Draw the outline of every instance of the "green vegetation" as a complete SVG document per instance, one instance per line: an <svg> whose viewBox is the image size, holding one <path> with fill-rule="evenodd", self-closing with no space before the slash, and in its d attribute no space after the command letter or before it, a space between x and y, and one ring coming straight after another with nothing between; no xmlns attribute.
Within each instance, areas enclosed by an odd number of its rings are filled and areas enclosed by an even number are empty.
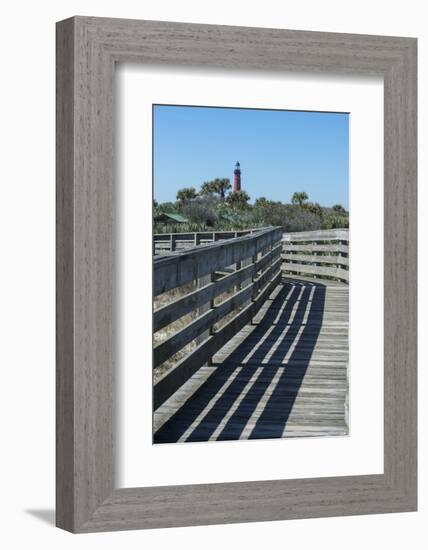
<svg viewBox="0 0 428 550"><path fill-rule="evenodd" d="M153 206L155 216L163 213L176 213L188 219L189 223L156 223L155 232L160 233L209 231L236 230L268 226L281 226L285 232L304 231L322 229L345 228L349 227L349 214L342 205L336 204L329 208L310 201L307 193L303 191L294 193L290 203L270 200L264 197L257 198L253 204L249 203L250 197L246 191L228 191L232 188L228 178L217 178L211 181L204 182L199 191L192 187L186 187L177 191L177 202L159 203L155 200Z"/></svg>
<svg viewBox="0 0 428 550"><path fill-rule="evenodd" d="M196 198L198 194L197 193L195 188L193 187L187 187L189 188L184 188L179 190L176 195L177 201L183 204Z"/></svg>
<svg viewBox="0 0 428 550"><path fill-rule="evenodd" d="M306 192L295 192L292 197L291 200L292 204L296 204L300 206L301 206L308 201L309 198Z"/></svg>
<svg viewBox="0 0 428 550"><path fill-rule="evenodd" d="M227 178L221 178L223 179L216 178L215 180L204 182L201 188L201 194L203 195L218 194L221 200L225 200L226 193L231 187L230 180Z"/></svg>
<svg viewBox="0 0 428 550"><path fill-rule="evenodd" d="M243 189L238 191L234 191L229 194L226 200L228 204L229 204L231 208L236 210L241 211L248 209L249 207L248 201L250 200L250 196Z"/></svg>

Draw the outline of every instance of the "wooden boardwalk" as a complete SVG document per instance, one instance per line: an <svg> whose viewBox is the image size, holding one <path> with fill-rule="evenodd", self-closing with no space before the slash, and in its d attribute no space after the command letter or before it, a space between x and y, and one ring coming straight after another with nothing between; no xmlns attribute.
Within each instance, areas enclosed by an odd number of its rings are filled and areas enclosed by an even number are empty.
<svg viewBox="0 0 428 550"><path fill-rule="evenodd" d="M247 324L214 354L212 364L201 367L172 395L154 412L154 443L161 443L335 435L346 435L348 431L346 410L348 390L347 372L348 358L348 285L340 282L310 278L284 276L251 322Z"/></svg>

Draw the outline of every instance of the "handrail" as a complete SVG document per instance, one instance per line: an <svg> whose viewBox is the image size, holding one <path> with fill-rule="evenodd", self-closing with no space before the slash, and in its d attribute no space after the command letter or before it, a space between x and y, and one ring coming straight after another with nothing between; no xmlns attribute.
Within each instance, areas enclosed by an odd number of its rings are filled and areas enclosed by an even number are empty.
<svg viewBox="0 0 428 550"><path fill-rule="evenodd" d="M168 254L175 251L184 250L196 246L209 244L216 241L239 237L261 231L268 228L264 227L241 230L210 231L174 233L159 233L153 235L153 255Z"/></svg>
<svg viewBox="0 0 428 550"><path fill-rule="evenodd" d="M274 227L250 234L175 253L168 256L158 256L154 258L154 296L191 283L196 288L155 310L153 316L153 331L158 331L192 312L197 316L155 347L153 354L155 368L160 366L191 342L196 342L197 346L161 377L154 387L154 404L155 410L178 389L203 365L208 363L213 355L245 325L252 319L280 281L281 271L282 230ZM226 297L221 303L215 304L214 299L226 293ZM218 330L214 327L219 321L224 322ZM233 265L235 270L229 273L228 268Z"/></svg>
<svg viewBox="0 0 428 550"><path fill-rule="evenodd" d="M347 283L349 282L349 231L345 229L334 229L284 234L282 241L283 245L283 252L281 256L283 261L282 269L285 274L335 279Z"/></svg>
<svg viewBox="0 0 428 550"><path fill-rule="evenodd" d="M186 284L205 275L213 273L221 268L230 266L252 257L281 239L282 233L281 228L272 228L260 231L256 233L223 241L215 242L204 247L195 247L182 252L176 252L166 256L158 256L154 258L154 296Z"/></svg>
<svg viewBox="0 0 428 550"><path fill-rule="evenodd" d="M234 286L242 283L252 277L256 273L262 270L273 260L278 257L278 245L255 263L252 263L234 271L218 280L211 282L170 302L156 310L153 321L153 329L155 332L161 329L202 306L209 301L226 292Z"/></svg>

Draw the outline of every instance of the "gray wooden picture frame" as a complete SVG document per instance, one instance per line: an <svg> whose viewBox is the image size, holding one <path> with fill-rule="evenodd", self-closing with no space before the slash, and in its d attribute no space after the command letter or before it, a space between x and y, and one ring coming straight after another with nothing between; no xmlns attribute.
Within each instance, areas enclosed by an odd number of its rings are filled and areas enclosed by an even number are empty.
<svg viewBox="0 0 428 550"><path fill-rule="evenodd" d="M413 511L417 508L417 481L416 262L417 68L416 39L409 38L114 19L75 17L57 23L57 447L57 526L73 532L85 532L290 519L361 514ZM384 295L384 473L375 475L118 489L114 484L115 452L115 346L115 259L114 108L114 71L116 62L239 69L257 72L307 71L381 75L384 80Z"/></svg>

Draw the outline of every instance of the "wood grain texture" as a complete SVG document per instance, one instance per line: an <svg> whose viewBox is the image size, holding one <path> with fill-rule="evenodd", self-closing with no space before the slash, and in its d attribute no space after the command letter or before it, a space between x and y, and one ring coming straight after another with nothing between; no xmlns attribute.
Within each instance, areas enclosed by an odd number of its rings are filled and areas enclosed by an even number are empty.
<svg viewBox="0 0 428 550"><path fill-rule="evenodd" d="M336 265L338 264L346 266L350 265L347 257L329 255L323 254L325 255L317 255L311 260L317 263L322 264L332 264ZM307 254L295 254L285 253L280 257L286 262L290 260L296 261L307 262L311 262Z"/></svg>
<svg viewBox="0 0 428 550"><path fill-rule="evenodd" d="M348 282L348 270L343 269L340 267L336 267L316 265L311 265L307 263L287 263L283 264L282 269L286 272L291 274L306 275L310 274L314 276L327 277L333 277Z"/></svg>
<svg viewBox="0 0 428 550"><path fill-rule="evenodd" d="M70 531L81 532L287 519L294 518L409 511L416 509L416 295L416 39L408 38L343 34L77 17L59 23L57 29L57 216L57 525ZM115 214L113 104L114 63L118 61L240 70L282 72L288 70L382 75L385 89L384 145L385 165L385 318L384 474L360 476L165 487L116 489L114 485L115 429L114 413L115 315Z"/></svg>
<svg viewBox="0 0 428 550"><path fill-rule="evenodd" d="M220 240L225 240L240 236L246 235L253 232L253 230L242 230L238 231L228 231L206 232L180 233L168 234L169 233L153 234L153 246L154 254L164 254L173 251L186 249L203 244L208 244ZM171 242L174 238L174 247L171 247Z"/></svg>
<svg viewBox="0 0 428 550"><path fill-rule="evenodd" d="M196 290L162 306L154 311L153 322L153 332L155 332L208 302L244 280L254 273L255 265L250 265L231 273L214 282L210 281L205 285L198 288Z"/></svg>
<svg viewBox="0 0 428 550"><path fill-rule="evenodd" d="M270 228L253 234L235 238L226 241L215 242L206 247L196 247L186 251L174 254L159 256L154 257L154 296L172 289L186 284L202 276L210 274L226 266L230 266L252 257L266 248L275 244L281 239L282 233L279 228Z"/></svg>
<svg viewBox="0 0 428 550"><path fill-rule="evenodd" d="M56 298L56 467L56 521L58 526L71 531L74 527L74 350L73 346L74 334L74 245L73 241L74 225L74 187L73 183L74 173L74 108L73 101L74 79L74 26L72 22L65 24L59 24L56 40L56 51L58 67L56 78L57 107L56 112Z"/></svg>
<svg viewBox="0 0 428 550"><path fill-rule="evenodd" d="M248 320L248 314L257 312L261 298L267 299L263 288L279 275L280 269L281 233L277 228L273 227L252 234L215 242L205 247L198 246L188 251L177 252L165 258L159 257L154 262L154 289L173 288L178 287L189 273L194 279L189 281L193 286L201 286L197 290L174 301L154 312L153 319L154 333L160 324L181 318L190 310L196 317L158 343L153 351L153 368L158 367L182 350L188 344L192 342L197 346L195 350L191 351L154 384L153 393L154 409L158 408L191 376L203 365L209 363L213 354L229 339L242 327L239 321L231 322L230 316ZM218 280L219 272L229 269L231 260L238 260L237 265L246 260L249 264ZM228 290L229 296L216 305L213 298ZM229 320L219 333L216 323L223 320L227 315ZM247 307L253 299L252 308ZM261 257L256 261L258 253Z"/></svg>
<svg viewBox="0 0 428 550"><path fill-rule="evenodd" d="M214 354L212 365L197 372L154 413L154 443L194 442L256 439L290 437L314 437L344 435L348 433L346 408L348 352L348 285L314 280L308 281L297 278L283 278L280 284L262 306L258 318L244 327Z"/></svg>
<svg viewBox="0 0 428 550"><path fill-rule="evenodd" d="M309 231L297 233L289 233L284 235L282 239L284 250L281 256L283 260L282 268L284 272L299 276L302 275L309 275L322 277L333 277L349 284L348 258L349 252L349 231L344 229L334 229L328 230Z"/></svg>
<svg viewBox="0 0 428 550"><path fill-rule="evenodd" d="M160 307L154 311L153 320L153 332L156 332L179 318L200 307L204 304L230 289L236 284L240 284L247 281L266 266L269 262L280 255L281 249L280 243L279 245L253 263L252 262L238 270L228 274L214 282L210 281L205 285L179 298Z"/></svg>
<svg viewBox="0 0 428 550"><path fill-rule="evenodd" d="M206 364L216 352L256 315L281 278L280 269L280 259L279 259L269 267L250 285L236 293L231 300L237 298L239 304L242 297L247 299L240 308L236 310L234 316L225 323L220 329L213 331L208 331L204 338L200 340L196 339L197 347L177 363L172 369L167 371L159 380L154 387L153 396L153 408L156 409L188 380L201 366ZM204 317L210 311L206 311L198 318L204 321ZM155 347L154 354L154 364L156 367L156 351ZM222 303L226 305L231 302L227 300ZM211 309L212 313L216 313L216 309ZM218 307L221 314L222 305Z"/></svg>

